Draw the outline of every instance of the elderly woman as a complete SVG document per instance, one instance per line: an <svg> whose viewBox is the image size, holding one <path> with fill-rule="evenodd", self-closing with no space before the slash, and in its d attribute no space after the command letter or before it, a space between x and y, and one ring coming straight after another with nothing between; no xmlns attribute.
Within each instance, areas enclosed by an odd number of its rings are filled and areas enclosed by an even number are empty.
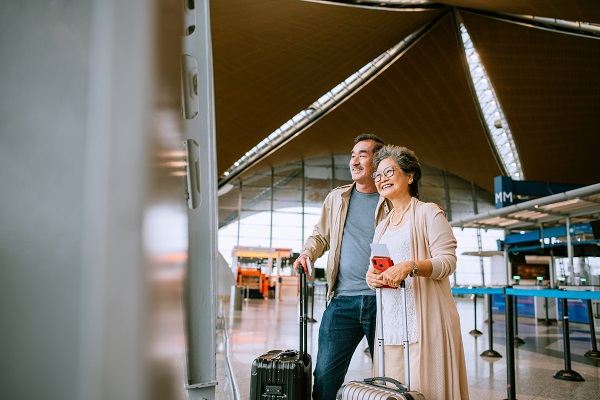
<svg viewBox="0 0 600 400"><path fill-rule="evenodd" d="M456 239L442 209L434 203L425 203L418 200L418 182L421 176L420 164L414 152L404 147L385 145L374 158L375 170L373 176L378 192L395 206L386 219L379 224L375 232L374 243L385 243L395 264L383 273L371 266L365 278L371 288L387 285L398 288L402 280L406 280L406 289L411 390L419 391L428 399L469 399L468 386L459 316L451 292L449 277L456 269ZM382 295L386 376L404 382L402 335L404 321L399 290L383 288Z"/></svg>

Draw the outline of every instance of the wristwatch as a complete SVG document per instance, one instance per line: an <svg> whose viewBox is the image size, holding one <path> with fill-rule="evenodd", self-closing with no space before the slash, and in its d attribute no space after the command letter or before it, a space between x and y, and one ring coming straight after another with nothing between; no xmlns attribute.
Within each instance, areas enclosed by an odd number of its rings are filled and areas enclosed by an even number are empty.
<svg viewBox="0 0 600 400"><path fill-rule="evenodd" d="M415 261L412 261L413 267L412 271L410 275L412 276L410 277L414 277L418 276L419 272L419 269Z"/></svg>

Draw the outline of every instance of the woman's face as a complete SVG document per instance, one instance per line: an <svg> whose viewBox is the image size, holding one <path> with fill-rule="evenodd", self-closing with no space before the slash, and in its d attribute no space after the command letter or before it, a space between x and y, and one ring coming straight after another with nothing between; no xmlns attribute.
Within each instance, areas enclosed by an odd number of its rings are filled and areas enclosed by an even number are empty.
<svg viewBox="0 0 600 400"><path fill-rule="evenodd" d="M411 176L407 175L403 171L392 158L388 158L381 161L375 173L375 183L379 194L390 200L403 198L409 191L409 181L412 181Z"/></svg>

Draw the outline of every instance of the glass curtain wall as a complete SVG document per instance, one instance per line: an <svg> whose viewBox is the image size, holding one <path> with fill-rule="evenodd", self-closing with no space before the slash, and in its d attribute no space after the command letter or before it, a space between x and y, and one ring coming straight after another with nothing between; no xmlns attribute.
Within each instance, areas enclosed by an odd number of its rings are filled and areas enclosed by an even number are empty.
<svg viewBox="0 0 600 400"><path fill-rule="evenodd" d="M266 247L271 248L290 248L294 252L299 253L306 237L310 235L320 216L322 202L331 189L352 182L348 165L348 155L339 155L305 160L276 167L238 181L230 190L219 197L219 250L228 263L232 262L232 250L234 246ZM446 212L449 220L455 220L494 209L493 195L467 181L441 170L424 165L420 189L420 200L439 203ZM466 251L497 250L496 240L503 238L503 231L479 231L475 229L454 229L458 242L458 268L452 279L455 285L481 285L490 275L489 259L462 255ZM316 267L325 268L326 254L315 263Z"/></svg>

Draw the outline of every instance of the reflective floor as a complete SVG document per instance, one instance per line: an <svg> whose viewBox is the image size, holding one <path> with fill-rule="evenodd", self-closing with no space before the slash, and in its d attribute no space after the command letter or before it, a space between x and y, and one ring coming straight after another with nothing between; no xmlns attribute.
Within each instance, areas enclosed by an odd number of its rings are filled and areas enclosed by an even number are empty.
<svg viewBox="0 0 600 400"><path fill-rule="evenodd" d="M571 324L571 369L580 374L586 381L580 382L565 381L552 378L556 372L565 368L561 324L554 324L548 327L542 324L534 324L532 319L519 318L518 335L525 343L515 347L517 400L572 399L600 399L600 362L583 356L588 350L592 349L588 325ZM233 388L237 388L239 399L248 399L251 364L255 357L274 349L297 349L299 336L298 303L292 300L281 301L256 299L243 300L242 310L234 310L225 298L221 308L223 316L221 320L226 328L233 378L229 374L225 359L224 330L219 330L218 378L217 399L236 399ZM490 348L484 301L477 301L477 330L482 332L482 336L473 336L469 332L475 328L473 302L466 297L455 299L460 313L471 399L507 399L507 386L505 334L504 317L494 315L492 348L503 357L499 358L484 358L479 355ZM363 350L367 347L364 341L354 355L346 379L358 380L371 375L371 360ZM317 321L308 324L308 352L313 355L313 367L317 350L317 341L320 317L324 309L324 300L315 298L314 308L308 312Z"/></svg>

